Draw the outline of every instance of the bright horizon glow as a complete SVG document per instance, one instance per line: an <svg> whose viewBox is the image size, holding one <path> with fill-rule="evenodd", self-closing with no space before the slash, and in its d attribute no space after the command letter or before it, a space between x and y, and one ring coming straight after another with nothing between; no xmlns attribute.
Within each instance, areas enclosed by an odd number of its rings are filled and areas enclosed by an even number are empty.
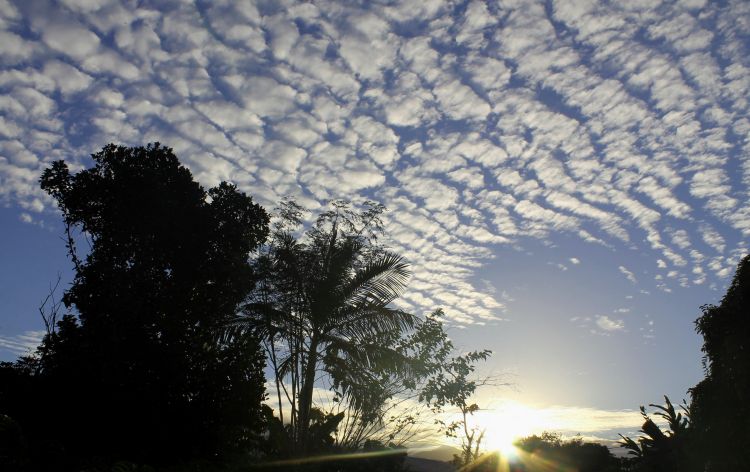
<svg viewBox="0 0 750 472"><path fill-rule="evenodd" d="M504 399L497 402L496 406L479 410L470 417L468 425L485 431L479 450L486 452L499 452L506 457L512 457L516 455L516 448L513 444L516 440L546 431L557 432L566 427L547 410L532 407L515 400ZM456 446L460 445L461 431L451 445ZM456 412L449 421L460 420L460 415Z"/></svg>
<svg viewBox="0 0 750 472"><path fill-rule="evenodd" d="M507 401L496 409L482 411L477 414L477 420L480 428L485 428L485 450L498 451L505 456L514 455L515 451L514 442L519 439L548 429L554 425L546 424L544 414L540 411L515 401Z"/></svg>
<svg viewBox="0 0 750 472"><path fill-rule="evenodd" d="M470 421L470 425L485 431L480 449L487 452L498 451L508 458L518 454L514 444L516 440L546 432L560 434L562 438L581 437L596 441L602 438L601 434L610 429L619 429L623 431L636 431L642 423L642 418L637 410L633 409L616 411L598 410L584 407L566 406L542 406L506 398L489 399L486 395L478 395L477 404L489 406L475 413Z"/></svg>

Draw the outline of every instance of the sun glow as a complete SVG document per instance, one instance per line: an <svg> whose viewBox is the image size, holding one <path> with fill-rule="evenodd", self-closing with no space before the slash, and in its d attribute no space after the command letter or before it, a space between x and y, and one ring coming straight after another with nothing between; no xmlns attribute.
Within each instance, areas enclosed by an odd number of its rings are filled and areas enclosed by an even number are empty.
<svg viewBox="0 0 750 472"><path fill-rule="evenodd" d="M515 454L515 448L513 444L516 440L542 431L549 427L545 421L544 415L539 411L516 402L507 402L493 410L485 410L477 418L485 430L484 441L487 449L497 451L506 456Z"/></svg>
<svg viewBox="0 0 750 472"><path fill-rule="evenodd" d="M493 430L491 433L488 431L487 445L489 450L499 452L504 456L514 455L515 448L514 443L521 435L515 433L509 430L500 429L502 430Z"/></svg>

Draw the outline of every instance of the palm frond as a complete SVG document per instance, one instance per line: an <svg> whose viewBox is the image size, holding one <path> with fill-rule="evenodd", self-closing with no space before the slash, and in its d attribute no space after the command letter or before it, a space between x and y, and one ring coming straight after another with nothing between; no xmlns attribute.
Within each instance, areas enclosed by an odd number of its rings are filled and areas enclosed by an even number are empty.
<svg viewBox="0 0 750 472"><path fill-rule="evenodd" d="M325 354L326 371L332 379L334 388L340 397L347 402L351 411L360 411L363 415L361 420L370 423L382 420L380 415L386 402L399 392L404 379L412 375L411 363L397 350L385 347L378 343L363 343L335 337L328 339L328 347Z"/></svg>
<svg viewBox="0 0 750 472"><path fill-rule="evenodd" d="M341 286L339 296L350 304L355 306L373 303L388 304L398 297L406 286L411 273L408 268L408 264L403 257L390 252L386 252L381 255L369 261L361 267L347 283Z"/></svg>
<svg viewBox="0 0 750 472"><path fill-rule="evenodd" d="M390 307L372 304L358 307L345 307L332 314L325 326L325 332L334 332L342 336L353 338L370 339L390 333L401 335L405 331L413 328L418 323L418 316Z"/></svg>
<svg viewBox="0 0 750 472"><path fill-rule="evenodd" d="M347 338L339 336L326 336L327 345L325 355L327 361L336 362L343 362L349 372L356 375L366 372L378 376L378 380L385 380L385 377L393 375L397 377L410 376L415 374L410 357L406 356L399 350L379 342L376 338L369 342L365 342L360 338Z"/></svg>

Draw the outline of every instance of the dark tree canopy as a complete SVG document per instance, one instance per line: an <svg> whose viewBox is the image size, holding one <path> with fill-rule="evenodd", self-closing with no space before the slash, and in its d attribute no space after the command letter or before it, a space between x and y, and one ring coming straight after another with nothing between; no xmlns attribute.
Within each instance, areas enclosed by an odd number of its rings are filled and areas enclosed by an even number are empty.
<svg viewBox="0 0 750 472"><path fill-rule="evenodd" d="M750 405L746 402L750 397L750 256L746 256L740 263L730 287L719 305L707 305L702 307L703 314L696 322L697 331L704 337L703 353L706 378L692 389L692 426L695 431L697 445L705 457L709 471L725 471L746 470L750 465L750 427Z"/></svg>
<svg viewBox="0 0 750 472"><path fill-rule="evenodd" d="M519 439L514 443L515 451L512 455L506 456L499 452L491 452L481 455L475 461L458 470L469 472L495 472L499 471L518 472L618 472L631 469L621 469L621 460L614 456L604 444L588 442L579 437L565 440L558 434L545 432L540 435L534 435Z"/></svg>
<svg viewBox="0 0 750 472"><path fill-rule="evenodd" d="M443 328L440 309L424 318L399 310L394 303L406 287L410 271L406 260L382 246L383 225L380 216L386 209L381 205L366 201L359 209L347 202L335 200L307 231L302 231L303 208L288 199L281 206L269 241L254 262L261 279L234 327L258 334L264 344L275 388L272 400L276 417L269 413L270 455L280 457L372 450L378 446L397 446L419 434L421 425L417 416L430 410L409 406L407 402L424 406L425 401L436 411L447 405L469 407L467 401L477 384L471 379L476 361L487 359L489 351L473 352L453 358L454 347ZM330 402L322 401L315 389L328 389ZM397 463L399 459L390 455L386 463ZM324 470L337 470L328 462ZM367 465L375 471L374 459Z"/></svg>
<svg viewBox="0 0 750 472"><path fill-rule="evenodd" d="M605 445L597 443L583 441L580 437L564 441L558 434L546 433L539 436L535 435L518 440L516 444L519 451L519 455L521 466L517 469L530 472L554 470L559 470L583 472L615 472L620 470L620 462L609 450Z"/></svg>
<svg viewBox="0 0 750 472"><path fill-rule="evenodd" d="M246 306L240 322L262 335L274 374L279 406L284 395L292 405L288 415L279 407L279 418L290 426L290 439L296 454L308 454L315 450L311 431L315 384L324 378L341 402L346 403L358 420L356 445L368 438L360 433L379 420L378 413L389 395L382 390L392 374L403 378L411 365L396 344L415 325L416 317L390 306L405 287L409 275L407 263L399 256L381 248L375 242L381 229L380 215L383 206L368 203L361 212L353 211L346 202L334 202L332 210L322 213L313 226L298 239L293 234L300 228L302 209L292 201L283 204L268 247L254 265L263 276L259 288ZM343 422L341 431L349 430Z"/></svg>
<svg viewBox="0 0 750 472"><path fill-rule="evenodd" d="M252 199L225 182L205 192L170 149L157 144L133 148L110 145L92 156L95 166L72 175L64 161L56 162L41 175L41 187L57 201L67 229L69 251L75 266L75 279L62 300L75 312L62 318L56 330L44 340L38 369L47 387L58 389L60 395L49 395L54 412L50 424L68 452L81 457L98 455L108 460L129 460L158 463L178 458L212 457L220 453L249 447L249 441L261 418L260 404L264 396L263 358L257 341L247 338L219 342L218 332L235 314L239 305L255 284L248 257L268 235L268 215ZM83 256L76 249L75 240L88 239L91 249Z"/></svg>
<svg viewBox="0 0 750 472"><path fill-rule="evenodd" d="M644 422L640 430L641 435L635 440L629 437L622 436L621 446L628 450L627 469L636 472L657 472L669 470L678 470L683 472L704 471L702 466L694 453L692 431L690 427L690 408L686 405L675 408L668 396L664 395L665 405L652 404L648 405L656 410L653 412L656 422L647 412L644 406L639 407ZM666 430L662 429L657 423L666 425Z"/></svg>

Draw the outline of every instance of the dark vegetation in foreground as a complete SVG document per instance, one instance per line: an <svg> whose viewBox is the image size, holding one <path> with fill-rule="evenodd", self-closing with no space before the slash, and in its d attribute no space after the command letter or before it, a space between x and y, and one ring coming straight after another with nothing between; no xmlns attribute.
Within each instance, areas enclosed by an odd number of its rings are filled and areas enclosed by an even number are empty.
<svg viewBox="0 0 750 472"><path fill-rule="evenodd" d="M745 258L720 306L705 306L696 326L704 341L706 378L691 390L692 401L678 412L667 398L665 405L651 405L668 427L663 431L643 409L642 437L622 441L632 456L617 460L605 446L546 434L519 440L515 461L481 452L483 432L469 423L478 406L470 400L478 387L493 380L475 378L475 365L489 357L489 350L457 354L442 325L440 309L424 318L396 309L394 303L406 287L410 273L406 261L383 245L382 206L369 202L357 208L336 201L309 226L303 209L290 200L282 202L273 217L230 183L204 190L169 149L156 144L138 148L107 146L93 157L95 166L72 175L64 161L57 161L41 175L41 186L58 204L64 222L64 239L76 275L59 300L53 290L39 309L48 332L34 355L0 364L0 469L12 471L206 471L221 470L406 471L404 444L436 430L461 440L462 448L452 463L467 470L509 470L646 471L747 471L750 415L749 329L750 259ZM425 425L423 418L452 409L462 413L458 422Z"/></svg>
<svg viewBox="0 0 750 472"><path fill-rule="evenodd" d="M564 440L559 435L551 433L543 433L518 440L515 444L516 448L515 453L509 457L504 457L495 452L488 453L481 456L471 464L461 470L481 472L547 472L551 471L578 472L619 472L627 469L628 461L614 456L605 445L591 442L586 442L579 438Z"/></svg>

